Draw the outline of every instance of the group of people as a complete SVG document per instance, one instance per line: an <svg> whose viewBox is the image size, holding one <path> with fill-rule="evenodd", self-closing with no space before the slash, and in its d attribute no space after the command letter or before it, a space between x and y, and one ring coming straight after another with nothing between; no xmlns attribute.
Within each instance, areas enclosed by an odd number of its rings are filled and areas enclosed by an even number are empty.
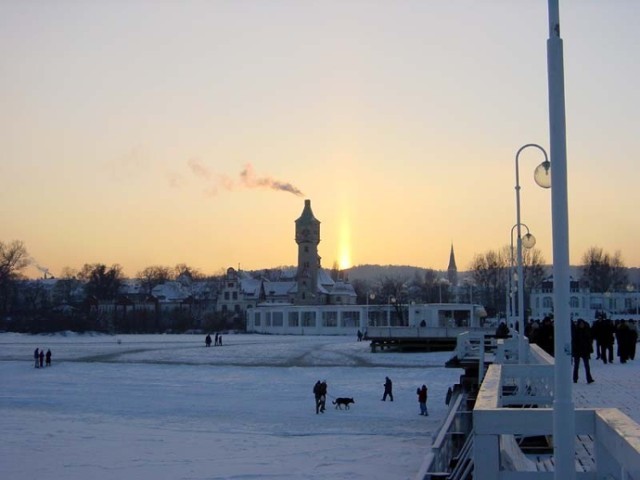
<svg viewBox="0 0 640 480"><path fill-rule="evenodd" d="M593 323L591 327L592 336L596 344L596 359L600 359L605 363L613 363L613 351L614 339L617 344L617 353L620 363L624 363L635 358L636 345L638 338L638 334L635 322L632 320L613 320L602 318L598 318Z"/></svg>
<svg viewBox="0 0 640 480"><path fill-rule="evenodd" d="M49 348L45 354L43 349L36 348L33 355L35 364L35 368L43 368L46 361L46 366L51 366L51 362L52 354Z"/></svg>
<svg viewBox="0 0 640 480"><path fill-rule="evenodd" d="M577 383L579 376L579 367L581 362L584 367L586 380L589 384L595 381L591 374L589 361L595 345L596 359L610 364L614 362L614 344L618 345L616 353L619 358L619 362L623 364L635 358L636 346L638 339L638 331L634 320L615 320L599 317L590 325L586 320L581 318L571 322L571 343L573 366L573 382ZM550 355L554 355L554 321L549 317L545 317L541 323L537 321L529 321L525 329L525 334L529 339L530 343L536 343Z"/></svg>
<svg viewBox="0 0 640 480"><path fill-rule="evenodd" d="M222 335L216 332L215 334L214 341L214 346L221 346L222 344ZM205 338L205 345L206 347L210 347L212 343L212 339L210 334L207 334Z"/></svg>
<svg viewBox="0 0 640 480"><path fill-rule="evenodd" d="M579 319L571 322L571 330L573 334L578 323L582 320L589 335L589 339L580 339L581 343L585 344L589 343L590 353L596 353L596 360L601 360L605 363L613 363L614 355L614 345L618 345L616 354L619 358L620 363L624 363L635 358L636 346L638 339L638 332L635 320L613 320L605 318L596 318L591 325L585 319ZM550 355L554 356L554 323L552 318L545 316L542 322L530 319L525 328L525 334L529 339L529 343L535 343ZM592 346L595 341L595 350Z"/></svg>
<svg viewBox="0 0 640 480"><path fill-rule="evenodd" d="M326 407L327 385L326 379L322 381L318 380L315 384L313 388L315 403L316 414L324 413ZM425 384L417 388L416 392L418 397L420 411L420 415L428 416L427 404L428 396L428 390ZM381 400L385 401L388 396L392 402L393 400L393 382L387 375L385 378L383 396Z"/></svg>

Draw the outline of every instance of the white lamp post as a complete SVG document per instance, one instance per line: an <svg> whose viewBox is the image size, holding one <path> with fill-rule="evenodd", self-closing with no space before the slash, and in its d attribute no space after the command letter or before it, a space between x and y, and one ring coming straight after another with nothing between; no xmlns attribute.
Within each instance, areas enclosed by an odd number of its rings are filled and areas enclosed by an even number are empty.
<svg viewBox="0 0 640 480"><path fill-rule="evenodd" d="M392 295L391 294L388 298L388 326L391 326L391 305L393 302L394 304L396 300L394 296Z"/></svg>
<svg viewBox="0 0 640 480"><path fill-rule="evenodd" d="M369 325L371 320L370 319L369 300L373 301L376 297L375 293L369 292L366 297L366 320L365 324L361 327L364 331Z"/></svg>
<svg viewBox="0 0 640 480"><path fill-rule="evenodd" d="M570 279L569 246L566 136L563 55L563 44L560 35L559 7L558 0L548 0L549 36L547 43L547 57L550 143L554 183L552 194L553 275L554 281L553 301L554 305L554 347L555 351L554 374L553 431L555 465L554 478L560 480L575 480L575 414L572 396L570 316Z"/></svg>
<svg viewBox="0 0 640 480"><path fill-rule="evenodd" d="M522 225L521 220L519 170L519 157L522 151L531 147L538 149L544 154L544 161L534 170L534 181L541 187L550 189L551 183L550 163L546 151L540 146L536 144L526 144L518 150L515 157L516 193L516 216L517 242L518 311L518 328L519 332L518 341L519 363L524 363L525 354L524 333L524 283L522 249L525 242L532 247L535 243L535 238L528 232L524 239L521 232Z"/></svg>
<svg viewBox="0 0 640 480"><path fill-rule="evenodd" d="M509 316L512 320L515 315L514 300L514 295L513 280L519 278L517 274L514 274L513 270L515 267L514 248L513 235L514 230L517 226L517 224L512 227L511 232L510 257L510 264L509 281L508 285L509 289L508 297L509 301ZM522 246L527 249L533 248L536 244L536 240L526 224L521 225L526 228L527 232L522 239Z"/></svg>

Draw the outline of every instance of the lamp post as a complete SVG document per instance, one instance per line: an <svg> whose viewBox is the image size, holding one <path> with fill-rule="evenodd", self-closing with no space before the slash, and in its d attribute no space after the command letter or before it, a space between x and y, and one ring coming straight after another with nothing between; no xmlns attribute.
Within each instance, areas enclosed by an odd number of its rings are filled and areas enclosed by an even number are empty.
<svg viewBox="0 0 640 480"><path fill-rule="evenodd" d="M539 145L531 143L523 146L517 151L515 158L515 169L516 183L515 187L516 195L516 222L515 227L517 230L517 260L518 304L518 344L519 362L524 363L525 354L524 333L524 282L522 248L524 243L528 244L530 249L535 243L535 237L529 233L527 228L527 234L524 239L520 228L524 225L521 222L520 187L519 178L519 157L523 150L530 148L535 148L542 152L544 156L544 161L534 170L534 180L541 188L551 188L551 182L550 163L546 151Z"/></svg>
<svg viewBox="0 0 640 480"><path fill-rule="evenodd" d="M394 296L393 295L389 295L388 300L388 326L392 326L391 323L391 305L393 302L394 304L396 300Z"/></svg>
<svg viewBox="0 0 640 480"><path fill-rule="evenodd" d="M449 281L448 280L444 278L440 278L438 281L439 291L439 303L443 304L442 303L442 286L445 285L449 285Z"/></svg>
<svg viewBox="0 0 640 480"><path fill-rule="evenodd" d="M553 295L555 317L554 326L554 347L555 351L554 376L553 431L555 464L554 479L575 480L575 412L572 397L571 371L570 318L569 312L570 290L567 168L566 147L566 129L563 54L563 44L560 34L559 5L557 0L548 0L548 15L549 37L547 41L547 62L550 142L554 181L552 192L552 221L554 290Z"/></svg>
<svg viewBox="0 0 640 480"><path fill-rule="evenodd" d="M514 248L513 233L518 225L514 224L511 230L510 259L510 266L509 283L508 282L509 291L508 297L509 303L509 315L512 320L515 315L515 307L514 292L523 291L518 280L522 277L513 271L515 267ZM527 249L531 249L535 246L536 242L534 235L530 233L529 227L525 224L520 224L526 229L527 233L522 238L522 246ZM518 282L518 286L514 290L513 283L514 279ZM518 311L525 306L519 303L518 306Z"/></svg>
<svg viewBox="0 0 640 480"><path fill-rule="evenodd" d="M514 225L511 229L511 247L509 250L511 257L511 267L509 270L509 310L509 317L512 318L515 316L515 311L513 297L514 288L513 287L513 280L517 280L517 276L514 271L516 261L513 254L513 232L518 225ZM528 230L527 231L522 238L522 246L528 250L536 246L536 239L531 232L526 224L521 225Z"/></svg>
<svg viewBox="0 0 640 480"><path fill-rule="evenodd" d="M360 326L363 330L367 328L368 327L371 320L370 319L369 300L373 301L376 297L375 293L372 292L368 292L366 298L366 320L365 325Z"/></svg>

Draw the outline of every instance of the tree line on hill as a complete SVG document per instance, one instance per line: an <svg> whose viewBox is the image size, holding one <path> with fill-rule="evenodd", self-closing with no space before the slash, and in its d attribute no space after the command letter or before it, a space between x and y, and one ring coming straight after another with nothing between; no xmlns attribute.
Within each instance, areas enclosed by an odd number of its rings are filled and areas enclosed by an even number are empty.
<svg viewBox="0 0 640 480"><path fill-rule="evenodd" d="M467 271L459 272L457 285L450 285L445 272L432 269L407 266L386 266L368 265L355 267L342 271L335 266L329 271L334 279L350 280L356 292L358 304L391 304L398 310L411 303L482 303L490 316L501 316L508 310L506 303L510 280L514 282L513 252L509 246L475 255ZM28 286L22 271L32 263L26 247L22 241L0 242L0 328L7 328L7 320L21 317L36 318L40 317L59 318L58 322L49 323L62 327L91 329L96 321L90 317L86 300L107 301L116 298L125 279L120 265L86 264L78 271L65 269L55 283L52 303L43 307L37 296L43 294L36 286ZM637 289L638 285L629 282L629 270L625 267L620 253L610 254L598 247L590 247L583 256L581 265L576 268L579 280L587 285L594 292L606 292ZM194 268L180 263L174 267L150 266L139 272L136 277L144 293L150 295L155 286L186 276L193 280L210 283L214 301L224 274L206 276ZM525 311L531 290L551 273L539 250L523 250L523 267L525 275ZM295 275L295 267L280 267L272 269L250 272L254 277L277 280ZM209 329L224 326L228 320L212 313L205 322ZM178 323L183 330L194 327L193 320L187 314ZM64 322L70 313L59 305L75 305L73 322ZM78 291L84 300L84 304L78 301ZM197 325L204 324L201 318ZM86 312L82 310L83 305L87 307Z"/></svg>

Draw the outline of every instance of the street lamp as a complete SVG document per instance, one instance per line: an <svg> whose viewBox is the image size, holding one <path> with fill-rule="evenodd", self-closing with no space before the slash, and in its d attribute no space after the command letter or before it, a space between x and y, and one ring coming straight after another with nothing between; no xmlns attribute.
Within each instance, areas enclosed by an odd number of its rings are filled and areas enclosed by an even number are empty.
<svg viewBox="0 0 640 480"><path fill-rule="evenodd" d="M509 284L508 282L509 292L508 296L509 302L509 316L511 320L515 316L514 297L514 291L520 291L520 288L514 289L513 284L514 278L517 282L521 275L514 274L513 270L515 266L513 232L519 224L515 224L511 230L510 267ZM527 249L530 249L534 247L536 243L536 239L530 232L529 227L525 224L520 224L527 229L527 233L522 238L522 246ZM523 308L523 304L518 304L518 311Z"/></svg>
<svg viewBox="0 0 640 480"><path fill-rule="evenodd" d="M447 279L443 278L440 278L438 282L439 290L439 303L442 303L442 286L445 285L449 285L450 283Z"/></svg>
<svg viewBox="0 0 640 480"><path fill-rule="evenodd" d="M363 330L367 328L370 323L370 321L369 300L374 301L376 297L375 293L371 292L368 292L366 298L366 321L365 325L362 326Z"/></svg>
<svg viewBox="0 0 640 480"><path fill-rule="evenodd" d="M534 170L534 180L542 188L551 188L551 180L550 163L546 151L539 145L531 143L523 146L517 151L515 158L515 167L516 183L515 187L516 195L516 212L517 248L518 302L518 327L519 331L518 340L519 363L524 363L525 354L524 333L524 283L522 251L523 243L525 240L530 244L532 240L535 245L535 240L532 235L526 239L523 238L521 230L522 225L521 220L519 170L519 157L522 151L528 148L535 148L541 151L544 156L544 161Z"/></svg>
<svg viewBox="0 0 640 480"><path fill-rule="evenodd" d="M394 304L396 300L394 296L393 295L389 295L388 300L388 326L392 326L391 317L391 305L393 302Z"/></svg>

